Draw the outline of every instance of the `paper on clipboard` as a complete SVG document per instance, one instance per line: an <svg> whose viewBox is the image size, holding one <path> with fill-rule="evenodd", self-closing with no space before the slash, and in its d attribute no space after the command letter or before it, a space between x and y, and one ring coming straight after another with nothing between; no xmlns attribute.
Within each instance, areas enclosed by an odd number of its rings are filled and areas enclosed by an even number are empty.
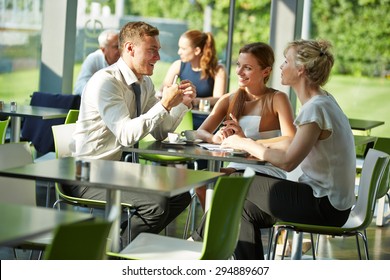
<svg viewBox="0 0 390 280"><path fill-rule="evenodd" d="M205 149L212 151L219 151L232 152L235 150L232 148L226 148L220 147L222 146L218 144L202 143L197 144L197 145Z"/></svg>

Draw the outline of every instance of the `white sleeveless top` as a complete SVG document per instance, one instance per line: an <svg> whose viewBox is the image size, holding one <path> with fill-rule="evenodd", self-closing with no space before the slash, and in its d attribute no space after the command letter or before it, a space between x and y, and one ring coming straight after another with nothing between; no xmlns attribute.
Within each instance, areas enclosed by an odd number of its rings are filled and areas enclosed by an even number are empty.
<svg viewBox="0 0 390 280"><path fill-rule="evenodd" d="M249 115L243 116L239 119L239 123L246 137L255 140L262 139L266 139L280 136L281 134L280 130L273 130L271 131L259 132L261 117L262 116ZM268 163L264 165L252 164L238 163L232 162L226 167L233 168L237 170L243 170L247 167L251 167L256 172L280 178L286 178L286 172L283 170Z"/></svg>

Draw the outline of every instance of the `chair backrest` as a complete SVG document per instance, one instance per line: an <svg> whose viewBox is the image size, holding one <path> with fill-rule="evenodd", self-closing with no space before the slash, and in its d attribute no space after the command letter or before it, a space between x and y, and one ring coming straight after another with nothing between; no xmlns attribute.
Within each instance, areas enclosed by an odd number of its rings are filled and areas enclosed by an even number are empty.
<svg viewBox="0 0 390 280"><path fill-rule="evenodd" d="M65 124L76 123L77 119L78 121L79 110L72 109L70 110L69 111L65 120Z"/></svg>
<svg viewBox="0 0 390 280"><path fill-rule="evenodd" d="M50 245L46 249L44 255L44 259L49 260L97 260L106 259L107 243L107 239L112 223L111 221L101 220L97 220L72 224L59 226L54 233L54 237Z"/></svg>
<svg viewBox="0 0 390 280"><path fill-rule="evenodd" d="M54 143L51 126L65 123L65 118L52 119L48 120L43 120L39 118L26 117L22 129L22 137L32 142L36 150L40 153L44 154L54 150ZM62 94L57 94L38 92L34 92L31 99L30 104L36 106L69 109L79 109L80 105L80 95Z"/></svg>
<svg viewBox="0 0 390 280"><path fill-rule="evenodd" d="M70 156L72 155L73 147L73 140L72 135L76 128L76 124L75 123L71 123L69 124L65 124L52 126L52 129L55 146L56 157L58 158Z"/></svg>
<svg viewBox="0 0 390 280"><path fill-rule="evenodd" d="M176 129L175 132L180 134L182 131L187 130L193 130L193 116L192 111L187 111L179 125Z"/></svg>
<svg viewBox="0 0 390 280"><path fill-rule="evenodd" d="M64 124L52 126L53 135L54 139L55 147L56 158L68 157L72 155L72 151L74 150L73 141L72 135L76 128L76 123L71 123L69 124ZM72 197L64 193L63 189L61 184L55 183L55 189L58 195L62 198L66 200L80 203L84 203L91 206L101 207L105 205L105 201L94 200Z"/></svg>
<svg viewBox="0 0 390 280"><path fill-rule="evenodd" d="M389 170L390 168L390 164L389 166L388 164L385 178L383 178L382 182L377 192L376 196L378 199L382 197L387 193L388 193L390 186L390 174ZM374 149L377 150L382 151L388 154L390 154L390 138L378 137L374 145Z"/></svg>
<svg viewBox="0 0 390 280"><path fill-rule="evenodd" d="M5 140L5 138L6 134L10 119L10 117L5 118L7 119L1 120L0 121L0 144L4 144Z"/></svg>
<svg viewBox="0 0 390 280"><path fill-rule="evenodd" d="M175 134L176 133L180 134L182 131L187 130L193 130L193 116L192 111L187 111L179 125L175 130ZM140 143L144 142L156 140L155 139L151 134L149 134L144 137L144 138L140 140ZM162 158L164 158L163 156Z"/></svg>
<svg viewBox="0 0 390 280"><path fill-rule="evenodd" d="M35 181L31 180L19 179L0 177L0 201L10 203L23 205L36 206L36 188ZM21 142L17 143L8 143L0 145L0 169L6 169L25 165L33 162L33 157L30 146L27 142Z"/></svg>
<svg viewBox="0 0 390 280"><path fill-rule="evenodd" d="M44 256L45 260L101 260L107 258L106 252L111 245L110 240L108 237L114 221L119 214L117 208L113 207L110 211L109 216L105 219L97 218L91 221L58 226L54 233L54 237L50 245L46 248Z"/></svg>
<svg viewBox="0 0 390 280"><path fill-rule="evenodd" d="M250 185L254 177L254 171L248 168L245 172L243 176L223 176L218 179L215 188L212 202L209 210L207 214L203 244L202 259L227 259L232 256L237 243L240 229L242 212L246 196Z"/></svg>
<svg viewBox="0 0 390 280"><path fill-rule="evenodd" d="M373 149L369 149L363 164L360 181L357 201L355 206L352 210L348 220L343 226L345 228L366 228L371 222L374 214L377 192L381 184L383 179L387 176L386 172L389 161L389 154Z"/></svg>

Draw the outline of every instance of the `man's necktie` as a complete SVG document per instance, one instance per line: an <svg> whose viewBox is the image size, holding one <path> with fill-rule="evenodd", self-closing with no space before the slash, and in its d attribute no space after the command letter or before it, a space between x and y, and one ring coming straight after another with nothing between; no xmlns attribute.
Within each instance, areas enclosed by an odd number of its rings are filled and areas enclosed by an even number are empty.
<svg viewBox="0 0 390 280"><path fill-rule="evenodd" d="M132 86L133 91L134 91L136 102L136 114L138 118L141 114L141 91L140 84L138 83L133 83ZM138 163L138 154L134 152L132 154L132 162L137 163ZM134 145L135 148L138 148L138 143L137 141Z"/></svg>
<svg viewBox="0 0 390 280"><path fill-rule="evenodd" d="M132 86L135 96L136 101L137 117L141 115L141 91L140 84L136 83L133 83Z"/></svg>

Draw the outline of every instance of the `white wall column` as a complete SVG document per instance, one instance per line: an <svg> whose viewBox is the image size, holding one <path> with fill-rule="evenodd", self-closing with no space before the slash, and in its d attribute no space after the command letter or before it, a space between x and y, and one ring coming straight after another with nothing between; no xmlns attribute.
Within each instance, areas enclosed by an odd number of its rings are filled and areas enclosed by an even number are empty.
<svg viewBox="0 0 390 280"><path fill-rule="evenodd" d="M302 21L304 0L280 0L280 1L271 1L271 19L270 38L270 42L275 54L275 62L270 80L270 86L274 88L288 93L291 102L294 109L296 108L296 97L294 93L292 93L290 87L281 85L281 73L280 66L284 60L283 51L289 41L301 38L302 30Z"/></svg>
<svg viewBox="0 0 390 280"><path fill-rule="evenodd" d="M39 90L44 92L61 93L72 93L73 85L73 72L75 52L76 28L77 0L45 0L43 6L42 37L42 48L39 85Z"/></svg>
<svg viewBox="0 0 390 280"><path fill-rule="evenodd" d="M124 14L124 0L116 0L115 3L115 15L119 18L123 16Z"/></svg>

